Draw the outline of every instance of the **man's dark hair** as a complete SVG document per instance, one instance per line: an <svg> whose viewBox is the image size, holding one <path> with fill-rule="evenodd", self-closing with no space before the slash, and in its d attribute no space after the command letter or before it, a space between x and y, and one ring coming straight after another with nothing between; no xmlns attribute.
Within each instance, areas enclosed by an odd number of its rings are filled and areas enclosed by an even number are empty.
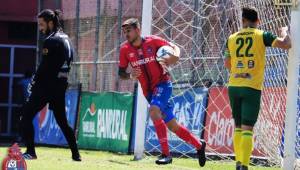
<svg viewBox="0 0 300 170"><path fill-rule="evenodd" d="M59 10L54 10L54 11L50 9L46 9L42 11L38 14L38 18L42 18L47 22L48 22L52 21L54 25L54 31L57 31L63 29L61 28L60 17L61 11Z"/></svg>
<svg viewBox="0 0 300 170"><path fill-rule="evenodd" d="M123 22L122 27L129 26L131 26L135 28L140 28L140 24L138 19L136 18L131 18L127 19L127 20Z"/></svg>
<svg viewBox="0 0 300 170"><path fill-rule="evenodd" d="M242 9L242 16L245 20L246 19L251 22L256 22L258 19L258 14L257 10L253 7L245 7L243 8Z"/></svg>

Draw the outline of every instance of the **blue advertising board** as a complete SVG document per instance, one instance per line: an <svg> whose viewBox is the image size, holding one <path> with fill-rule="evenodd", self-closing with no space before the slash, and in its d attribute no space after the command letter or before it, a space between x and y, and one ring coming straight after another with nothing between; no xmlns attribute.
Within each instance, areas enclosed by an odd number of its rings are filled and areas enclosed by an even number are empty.
<svg viewBox="0 0 300 170"><path fill-rule="evenodd" d="M174 96L171 101L174 106L173 112L178 122L189 129L193 134L199 138L201 137L204 125L204 119L205 111L207 104L208 96L208 92L207 88L193 88L191 89L187 89L182 95ZM160 152L160 147L158 139L156 135L155 129L151 120L148 120L149 123L146 128L145 146L146 152ZM191 145L187 144L175 135L168 131L168 138L170 149L170 151L174 153L178 152L183 153L194 153L196 152Z"/></svg>

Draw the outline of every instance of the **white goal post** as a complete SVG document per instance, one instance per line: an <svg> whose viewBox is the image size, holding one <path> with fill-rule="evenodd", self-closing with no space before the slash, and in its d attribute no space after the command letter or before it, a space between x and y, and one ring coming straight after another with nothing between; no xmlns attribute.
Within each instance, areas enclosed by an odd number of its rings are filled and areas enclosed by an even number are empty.
<svg viewBox="0 0 300 170"><path fill-rule="evenodd" d="M134 156L134 160L139 160L143 158L144 151L145 137L145 132L147 116L148 104L146 99L143 94L140 83L138 83L138 89L136 95L137 95L136 100L136 118L135 123L136 121L135 137ZM142 13L142 22L141 26L142 30L142 36L149 35L151 34L152 13L152 0L143 0Z"/></svg>
<svg viewBox="0 0 300 170"><path fill-rule="evenodd" d="M300 50L300 9L298 4L297 6L297 0L292 0L294 5L292 9L291 16L290 34L291 34L292 47L289 52L288 65L287 88L287 99L286 112L285 127L284 146L283 169L286 170L290 170L294 169L295 160L296 160L295 154L296 144L296 127L298 107L297 104L298 100L299 76Z"/></svg>

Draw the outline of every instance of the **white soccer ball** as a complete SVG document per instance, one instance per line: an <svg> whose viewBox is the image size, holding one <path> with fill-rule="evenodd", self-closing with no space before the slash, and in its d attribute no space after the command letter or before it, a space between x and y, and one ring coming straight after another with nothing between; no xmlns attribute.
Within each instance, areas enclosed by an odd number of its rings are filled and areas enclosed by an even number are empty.
<svg viewBox="0 0 300 170"><path fill-rule="evenodd" d="M164 59L170 58L170 55L174 55L175 52L173 47L166 45L167 46L163 46L159 48L156 54L156 60L159 61L163 60Z"/></svg>

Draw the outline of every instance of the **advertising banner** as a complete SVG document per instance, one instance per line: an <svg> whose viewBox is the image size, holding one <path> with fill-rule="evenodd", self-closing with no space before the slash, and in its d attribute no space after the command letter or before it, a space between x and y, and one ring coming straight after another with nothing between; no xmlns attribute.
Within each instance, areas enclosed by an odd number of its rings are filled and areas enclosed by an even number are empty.
<svg viewBox="0 0 300 170"><path fill-rule="evenodd" d="M78 144L80 148L92 149L96 149L108 151L120 152L127 153L129 145L130 138L131 124L133 101L133 95L129 93L121 93L111 92L99 93L83 92L81 97L81 101L79 115L80 115L79 124Z"/></svg>
<svg viewBox="0 0 300 170"><path fill-rule="evenodd" d="M205 127L204 138L207 142L208 146L215 152L223 154L233 154L233 143L234 121L232 117L231 110L229 102L228 93L227 87L214 87L210 89L208 103L206 119ZM279 115L284 115L285 111L285 92L284 88L276 87L270 88L265 88L262 94L262 100L269 100L261 104L261 110L264 110L264 114L260 115L255 127L257 129L263 129L268 130L276 136L281 136L283 124L278 124L282 121ZM256 156L263 156L263 151L259 143L263 142L256 142L255 131L254 129L254 135L255 141L253 155ZM280 144L281 138L277 140Z"/></svg>

